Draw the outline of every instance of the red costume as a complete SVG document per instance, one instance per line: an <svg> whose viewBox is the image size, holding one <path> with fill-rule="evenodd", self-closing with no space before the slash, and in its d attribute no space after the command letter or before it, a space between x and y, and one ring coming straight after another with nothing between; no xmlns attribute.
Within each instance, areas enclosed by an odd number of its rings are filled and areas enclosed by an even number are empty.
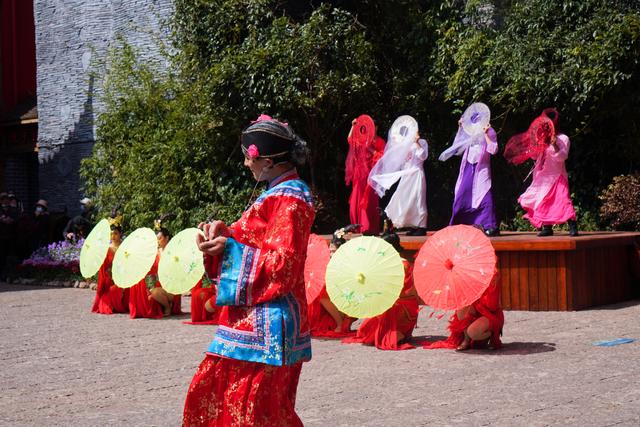
<svg viewBox="0 0 640 427"><path fill-rule="evenodd" d="M302 363L311 358L311 344L306 311L307 307L303 274L308 238L314 218L313 201L309 189L293 170L271 181L268 188L229 230L221 264L216 303L221 306L220 325L204 359L193 378L185 402L183 425L234 426L298 426L302 424L295 411L295 396Z"/></svg>
<svg viewBox="0 0 640 427"><path fill-rule="evenodd" d="M219 257L205 257L205 274L201 280L196 285L191 292L191 322L183 322L191 324L218 324L219 320L220 309L216 307L215 312L210 312L206 310L205 305L208 300L212 307L215 307L216 297L217 296L214 278L216 281L219 274L219 265L220 261Z"/></svg>
<svg viewBox="0 0 640 427"><path fill-rule="evenodd" d="M350 220L352 224L361 224L360 232L367 233L378 234L380 230L380 216L378 211L379 201L378 195L367 183L370 170L382 156L385 146L385 141L376 135L369 144L365 144L355 141L352 135L349 139L349 152L346 160L345 177L345 181L346 185L352 184L352 192L349 200L350 210Z"/></svg>
<svg viewBox="0 0 640 427"><path fill-rule="evenodd" d="M489 321L491 333L490 344L494 349L500 348L502 344L500 338L504 322L504 316L503 311L500 305L500 291L495 279L478 300L471 305L476 311L473 313L471 309L463 319L458 319L456 312L450 317L449 324L450 335L446 340L429 343L429 342L424 343L423 348L429 349L438 348L444 348L455 349L465 340L464 331L476 320L482 317L486 317ZM486 343L478 343L471 340L471 348L477 347L481 347Z"/></svg>
<svg viewBox="0 0 640 427"><path fill-rule="evenodd" d="M354 335L355 331L348 330L336 332L335 330L338 326L336 322L319 301L324 298L328 299L329 297L325 287L315 300L308 305L308 313L309 325L312 337L321 338L342 338ZM351 321L347 322L350 328Z"/></svg>
<svg viewBox="0 0 640 427"><path fill-rule="evenodd" d="M361 343L365 345L373 345L382 350L403 350L415 348L408 342L417 323L419 308L417 295L413 283L412 266L408 261L403 259L405 273L404 286L398 299L393 306L382 314L364 321L360 326L355 337L344 339L343 343ZM403 334L402 344L399 340L399 333Z"/></svg>
<svg viewBox="0 0 640 427"><path fill-rule="evenodd" d="M158 253L149 273L137 284L130 288L129 305L130 318L153 318L158 319L163 317L163 307L154 299L150 297L151 295L150 289L162 286L158 280L158 267L160 254ZM173 299L171 314L181 314L181 296L174 296Z"/></svg>
<svg viewBox="0 0 640 427"><path fill-rule="evenodd" d="M110 246L106 257L98 273L97 290L92 309L92 312L97 313L104 314L123 313L127 312L128 300L129 294L128 289L124 289L117 287L113 281L111 273L112 264L115 252Z"/></svg>
<svg viewBox="0 0 640 427"><path fill-rule="evenodd" d="M207 311L205 307L206 302L210 301L211 306L215 306L216 292L215 285L209 281L209 285L205 279L205 284L203 288L203 279L201 279L191 291L191 322L184 322L191 324L218 324L218 319L219 309L212 313Z"/></svg>

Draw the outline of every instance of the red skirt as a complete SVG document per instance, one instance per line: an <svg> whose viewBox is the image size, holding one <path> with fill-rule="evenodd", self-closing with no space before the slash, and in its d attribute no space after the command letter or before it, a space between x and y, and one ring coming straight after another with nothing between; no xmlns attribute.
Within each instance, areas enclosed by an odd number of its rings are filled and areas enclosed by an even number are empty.
<svg viewBox="0 0 640 427"><path fill-rule="evenodd" d="M92 312L102 314L125 313L127 312L128 300L129 294L128 289L124 289L120 288L115 285L111 285L101 290L99 285L92 308Z"/></svg>
<svg viewBox="0 0 640 427"><path fill-rule="evenodd" d="M205 308L205 303L209 300L213 298L212 302L215 306L216 289L213 287L208 288L194 288L191 292L191 322L186 322L184 323L197 324L218 324L218 319L219 309L212 313L208 312Z"/></svg>
<svg viewBox="0 0 640 427"><path fill-rule="evenodd" d="M194 375L185 401L183 426L299 426L303 425L295 410L296 392L302 365L302 361L290 366L275 366L220 357L208 353Z"/></svg>
<svg viewBox="0 0 640 427"><path fill-rule="evenodd" d="M336 332L337 325L335 321L322 305L320 299L325 298L329 298L325 287L316 299L308 305L307 317L309 324L311 336L317 338L333 338L338 339L354 335L355 331Z"/></svg>
<svg viewBox="0 0 640 427"><path fill-rule="evenodd" d="M153 318L157 319L163 317L163 307L155 300L153 298L149 299L150 294L144 278L138 283L130 288L129 305L130 319L139 318Z"/></svg>
<svg viewBox="0 0 640 427"><path fill-rule="evenodd" d="M94 301L91 312L103 314L123 313L127 312L129 296L129 290L117 287L113 281L111 274L112 263L114 255L114 251L110 249L98 273L97 288Z"/></svg>
<svg viewBox="0 0 640 427"><path fill-rule="evenodd" d="M387 350L403 350L412 349L415 347L408 342L417 323L419 309L417 301L413 298L400 299L389 309L381 315L365 320L359 328L355 337L345 339L341 342L348 343L361 343L365 345L375 345L378 349ZM402 344L399 341L399 332L404 336Z"/></svg>
<svg viewBox="0 0 640 427"><path fill-rule="evenodd" d="M174 295L172 300L171 303L171 314L174 315L179 315L183 314L182 310L181 309L182 300L181 299L181 295Z"/></svg>

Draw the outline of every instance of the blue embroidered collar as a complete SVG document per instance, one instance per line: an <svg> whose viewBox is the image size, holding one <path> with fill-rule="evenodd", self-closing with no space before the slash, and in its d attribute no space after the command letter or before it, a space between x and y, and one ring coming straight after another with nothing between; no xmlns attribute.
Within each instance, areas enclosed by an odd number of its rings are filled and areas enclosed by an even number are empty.
<svg viewBox="0 0 640 427"><path fill-rule="evenodd" d="M294 168L291 169L283 173L277 177L271 180L268 185L268 189L270 189L283 182L289 180L298 178L297 170Z"/></svg>

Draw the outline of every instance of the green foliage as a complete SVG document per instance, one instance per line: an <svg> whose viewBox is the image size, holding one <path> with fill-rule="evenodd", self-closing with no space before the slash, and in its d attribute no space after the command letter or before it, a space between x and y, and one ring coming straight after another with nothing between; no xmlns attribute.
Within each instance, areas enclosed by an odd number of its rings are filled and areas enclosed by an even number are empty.
<svg viewBox="0 0 640 427"><path fill-rule="evenodd" d="M324 3L266 0L176 0L173 22L173 56L168 55L168 70L137 62L135 51L122 43L112 54L103 93L106 109L99 119L98 138L93 157L82 164L87 193L97 198L102 215L120 203L132 227L147 225L162 212L176 212L175 228L190 226L211 215L228 220L236 218L247 202L253 183L242 170L237 141L240 129L262 112L290 123L309 143L312 158L302 175L311 183L322 210L318 226L325 232L345 223L348 189L343 184L346 137L352 117L365 113L372 114L383 135L398 114L413 114L430 144L430 159L434 159L452 141L460 112L470 103L479 99L490 106L501 145L513 134L523 131L543 107L556 106L561 110L560 127L572 140L571 152L567 167L582 230L598 226L598 195L614 176L638 169L640 128L634 114L640 107L640 4L622 0L547 1L487 0L394 1L344 0ZM493 162L495 199L504 224L516 229L525 228L515 200L527 184L522 181L531 165L514 168L497 155ZM431 229L447 223L459 162L427 162ZM335 209L334 222L326 213Z"/></svg>
<svg viewBox="0 0 640 427"><path fill-rule="evenodd" d="M600 198L603 202L600 212L602 218L610 221L611 226L615 229L630 230L640 230L640 174L636 174L630 175L623 175L614 177L612 183L601 193Z"/></svg>
<svg viewBox="0 0 640 427"><path fill-rule="evenodd" d="M640 134L634 112L640 104L640 61L640 3L624 1L599 1L595 0L552 2L541 0L503 2L469 1L462 17L453 13L442 24L439 30L441 37L434 55L434 72L445 91L445 99L460 108L474 100L482 100L491 106L494 124L503 143L512 135L525 129L533 118L546 106L557 106L561 113L560 128L571 137L572 150L568 164L571 186L578 203L594 217L598 202L595 196L615 174L633 167L640 159L637 142ZM521 179L499 184L498 204L512 206L504 213L508 219L514 216L515 201L522 188ZM477 17L488 11L483 7L491 3L495 5L490 11L494 19L490 25L468 25L481 20ZM502 164L498 164L493 175L514 175ZM524 177L527 166L523 166L515 175Z"/></svg>
<svg viewBox="0 0 640 427"><path fill-rule="evenodd" d="M242 157L238 152L234 139L229 141L222 122L194 82L186 82L172 69L161 71L152 64L141 64L136 59L136 53L128 44L122 43L111 52L111 65L105 77L104 98L105 112L99 116L97 139L93 156L83 161L81 171L86 187L86 192L96 199L100 216L106 216L116 205L124 212L127 226L131 228L150 226L161 213L173 212L178 217L167 226L175 231L194 225L212 215L228 221L234 219L247 201L250 189L240 171Z"/></svg>

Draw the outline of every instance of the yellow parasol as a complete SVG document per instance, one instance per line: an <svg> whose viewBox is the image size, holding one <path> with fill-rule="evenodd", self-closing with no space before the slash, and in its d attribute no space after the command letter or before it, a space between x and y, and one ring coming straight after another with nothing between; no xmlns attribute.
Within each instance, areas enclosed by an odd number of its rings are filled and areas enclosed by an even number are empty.
<svg viewBox="0 0 640 427"><path fill-rule="evenodd" d="M108 252L110 241L110 226L107 219L102 219L91 231L85 240L81 249L80 256L80 270L83 277L88 278L93 276L98 272L104 261Z"/></svg>
<svg viewBox="0 0 640 427"><path fill-rule="evenodd" d="M399 296L404 283L404 268L398 252L387 242L379 238L370 236L363 236L351 240L341 246L332 257L327 267L326 276L326 284L327 292L331 300L339 310L350 316L359 318L372 317L383 313L393 305Z"/></svg>
<svg viewBox="0 0 640 427"><path fill-rule="evenodd" d="M144 278L150 270L155 260L157 253L157 240L155 232L149 228L139 228L132 233L123 241L115 255L112 267L112 276L115 283L118 287L125 288L131 287Z"/></svg>
<svg viewBox="0 0 640 427"><path fill-rule="evenodd" d="M159 263L158 270L158 274L161 285L168 293L175 294L182 294L192 289L202 277L204 273L203 254L198 248L196 242L196 237L198 234L202 235L202 231L196 228L189 228L180 232L174 237L169 242L162 252Z"/></svg>

